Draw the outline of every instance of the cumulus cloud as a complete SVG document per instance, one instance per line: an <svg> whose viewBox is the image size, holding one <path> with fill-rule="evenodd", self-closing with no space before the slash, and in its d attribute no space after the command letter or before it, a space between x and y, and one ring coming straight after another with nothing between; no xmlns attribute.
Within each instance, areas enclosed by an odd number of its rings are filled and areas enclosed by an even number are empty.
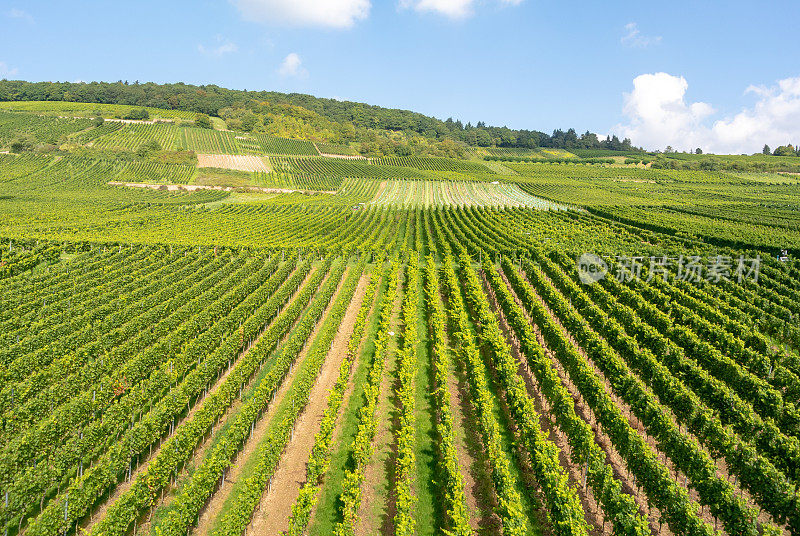
<svg viewBox="0 0 800 536"><path fill-rule="evenodd" d="M633 143L655 148L660 148L680 142L681 147L694 143L702 127L702 121L714 112L710 105L700 102L689 104L683 99L689 84L686 79L661 72L652 74L644 74L636 77L633 82L634 88L631 93L625 94L623 112L630 122L615 129L631 139Z"/></svg>
<svg viewBox="0 0 800 536"><path fill-rule="evenodd" d="M638 23L631 22L625 25L625 33L620 40L621 44L633 48L645 48L651 45L660 43L662 38L661 36L647 36L642 34L638 27Z"/></svg>
<svg viewBox="0 0 800 536"><path fill-rule="evenodd" d="M744 93L756 95L758 101L751 107L746 107L733 116L714 120L715 111L710 104L703 102L687 102L685 96L689 85L685 78L661 72L637 76L633 82L634 88L632 92L624 95L623 112L629 122L615 126L613 130L631 139L634 144L655 149L662 149L669 145L677 149L688 150L699 147L707 152L726 153L751 153L759 151L765 143L774 146L800 141L800 77L781 80L774 87L750 86Z"/></svg>
<svg viewBox="0 0 800 536"><path fill-rule="evenodd" d="M463 19L471 16L474 12L474 8L475 0L400 0L399 5L401 9L411 8L420 12L432 12L440 14L452 19ZM520 4L525 0L498 0L500 4L515 6Z"/></svg>
<svg viewBox="0 0 800 536"><path fill-rule="evenodd" d="M299 77L301 78L307 76L307 71L302 66L302 61L300 57L297 53L291 53L286 56L278 69L278 73L283 77Z"/></svg>
<svg viewBox="0 0 800 536"><path fill-rule="evenodd" d="M474 0L401 0L400 4L401 8L412 8L421 12L435 12L446 16L453 19L464 18L472 14Z"/></svg>
<svg viewBox="0 0 800 536"><path fill-rule="evenodd" d="M776 86L769 88L762 86L749 86L745 94L755 94L758 100L752 108L745 109L731 118L715 122L712 129L715 140L720 146L730 147L737 152L755 152L765 143L773 147L793 142L796 146L800 141L800 77L781 79Z"/></svg>
<svg viewBox="0 0 800 536"><path fill-rule="evenodd" d="M18 68L13 68L9 66L4 62L0 61L0 78L6 78L15 76L18 72Z"/></svg>
<svg viewBox="0 0 800 536"><path fill-rule="evenodd" d="M337 28L350 28L356 22L367 18L371 7L371 0L231 0L247 20L272 24L285 24L295 26L311 26Z"/></svg>
<svg viewBox="0 0 800 536"><path fill-rule="evenodd" d="M216 46L207 47L201 44L197 44L197 49L201 54L217 58L219 58L227 54L233 53L238 51L238 46L234 43L225 39L220 35L216 35Z"/></svg>

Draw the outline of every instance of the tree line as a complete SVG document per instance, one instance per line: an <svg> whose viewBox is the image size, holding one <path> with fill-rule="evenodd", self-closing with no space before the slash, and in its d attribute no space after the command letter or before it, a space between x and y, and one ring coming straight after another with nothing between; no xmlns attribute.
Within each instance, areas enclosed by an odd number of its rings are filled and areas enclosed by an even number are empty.
<svg viewBox="0 0 800 536"><path fill-rule="evenodd" d="M176 109L217 116L226 109L245 109L263 113L267 107L272 114L284 111L289 107L300 107L346 128L365 129L412 133L438 141L449 139L472 146L529 148L542 147L568 149L594 149L631 150L631 141L611 136L601 141L596 134L587 132L579 136L575 129L557 130L550 134L535 130L491 126L479 121L474 125L450 118L444 121L412 111L387 108L361 103L316 97L304 94L266 91L231 90L214 85L167 84L145 83L123 81L82 83L60 82L35 82L0 80L0 101L60 101L127 105L165 109ZM245 116L244 124L254 121L252 117Z"/></svg>

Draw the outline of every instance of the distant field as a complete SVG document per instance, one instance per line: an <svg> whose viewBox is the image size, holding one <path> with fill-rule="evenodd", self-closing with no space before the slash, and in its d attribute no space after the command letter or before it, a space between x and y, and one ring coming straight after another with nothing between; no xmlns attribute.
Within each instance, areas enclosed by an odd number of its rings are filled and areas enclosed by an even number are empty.
<svg viewBox="0 0 800 536"><path fill-rule="evenodd" d="M232 132L211 130L207 129L186 127L180 129L178 138L176 142L179 147L199 153L239 155L243 152Z"/></svg>
<svg viewBox="0 0 800 536"><path fill-rule="evenodd" d="M229 155L207 154L198 153L197 155L199 168L209 167L235 170L253 172L267 172L271 169L265 164L264 159L256 156L246 155Z"/></svg>
<svg viewBox="0 0 800 536"><path fill-rule="evenodd" d="M373 164L380 165L406 167L411 167L423 170L466 173L479 173L490 174L494 172L485 165L468 161L443 158L423 157L385 157L371 160Z"/></svg>
<svg viewBox="0 0 800 536"><path fill-rule="evenodd" d="M473 150L479 155L502 156L512 156L534 158L550 158L557 159L578 158L575 154L561 149L541 148L516 148L491 147L487 148L477 148Z"/></svg>
<svg viewBox="0 0 800 536"><path fill-rule="evenodd" d="M325 154L335 155L350 156L357 156L358 154L356 150L352 147L348 145L341 145L319 142L314 142L320 153Z"/></svg>
<svg viewBox="0 0 800 536"><path fill-rule="evenodd" d="M30 114L10 112L0 112L0 148L7 148L14 139L18 138L21 132L31 135L38 143L55 144L65 140L69 135L91 127L91 121L84 119L62 119L51 117L42 117Z"/></svg>
<svg viewBox="0 0 800 536"><path fill-rule="evenodd" d="M196 170L195 166L180 164L166 164L149 161L147 162L130 162L123 168L122 172L114 177L114 181L125 182L153 183L176 184L188 184L191 180Z"/></svg>
<svg viewBox="0 0 800 536"><path fill-rule="evenodd" d="M285 155L317 155L319 154L313 143L309 141L275 137L264 134L255 134L252 136L256 139L261 150L264 154Z"/></svg>
<svg viewBox="0 0 800 536"><path fill-rule="evenodd" d="M302 173L314 176L328 177L401 178L423 178L427 176L423 171L419 171L414 168L402 166L392 166L377 164L370 164L365 161L318 157L278 157L270 157L270 161L275 171L291 173Z"/></svg>
<svg viewBox="0 0 800 536"><path fill-rule="evenodd" d="M51 115L60 115L80 117L94 117L96 111L100 111L103 117L112 118L125 116L133 110L143 109L139 106L111 104L83 103L56 101L0 101L0 110L33 112ZM148 111L152 119L156 118L193 120L197 113L180 110L169 110L145 107Z"/></svg>
<svg viewBox="0 0 800 536"><path fill-rule="evenodd" d="M371 205L412 208L475 206L500 207L525 207L539 209L564 210L566 206L532 196L522 191L516 185L507 183L460 182L450 181L409 181L392 180L382 183L379 194L371 203Z"/></svg>
<svg viewBox="0 0 800 536"><path fill-rule="evenodd" d="M125 124L118 129L111 125L106 128L105 123L100 129L105 129L106 134L89 141L93 147L104 149L113 149L117 148L134 151L144 144L150 141L157 141L163 150L174 150L178 145L180 131L178 127L171 125L149 124Z"/></svg>

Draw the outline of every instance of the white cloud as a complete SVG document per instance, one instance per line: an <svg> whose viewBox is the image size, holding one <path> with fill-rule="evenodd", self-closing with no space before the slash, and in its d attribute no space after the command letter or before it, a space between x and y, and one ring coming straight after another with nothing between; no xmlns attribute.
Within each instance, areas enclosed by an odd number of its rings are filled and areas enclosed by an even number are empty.
<svg viewBox="0 0 800 536"><path fill-rule="evenodd" d="M19 19L25 20L32 23L34 22L34 18L28 13L20 9L16 8L11 8L6 12L6 16L10 18Z"/></svg>
<svg viewBox="0 0 800 536"><path fill-rule="evenodd" d="M200 53L211 57L220 58L226 54L233 53L238 51L238 46L234 43L228 40L226 40L220 35L216 36L217 45L208 48L201 44L198 44L197 48Z"/></svg>
<svg viewBox="0 0 800 536"><path fill-rule="evenodd" d="M285 57L278 70L278 73L283 77L305 77L308 73L302 66L302 61L300 57L297 53L290 53Z"/></svg>
<svg viewBox="0 0 800 536"><path fill-rule="evenodd" d="M771 88L750 86L744 93L752 93L758 96L758 100L752 108L745 109L730 119L720 120L714 123L712 130L716 143L722 146L730 147L733 152L753 152L761 148L765 143L770 145L773 149L777 146L792 143L796 146L800 141L800 77L781 79L777 86Z"/></svg>
<svg viewBox="0 0 800 536"><path fill-rule="evenodd" d="M371 0L231 0L246 19L254 21L275 24L286 24L296 26L316 26L336 28L350 28L356 22L367 18L371 7Z"/></svg>
<svg viewBox="0 0 800 536"><path fill-rule="evenodd" d="M711 120L715 112L711 105L703 102L687 103L685 99L688 83L684 78L661 72L641 75L633 79L634 89L630 94L625 94L623 112L628 119L628 123L618 125L611 130L632 139L633 144L653 149L663 149L668 145L681 150L690 150L700 146L705 152L726 153L751 153L759 151L765 143L772 147L792 142L800 143L800 77L780 80L775 87L751 86L744 93L757 95L758 99L754 106L744 109L733 117Z"/></svg>
<svg viewBox="0 0 800 536"><path fill-rule="evenodd" d="M689 83L682 77L677 77L661 72L653 74L644 74L633 79L634 89L630 94L625 94L623 112L630 120L629 124L616 127L614 132L621 132L623 136L631 138L634 144L641 145L650 148L663 148L667 145L684 147L699 144L698 133L702 128L702 121L714 112L710 105L701 102L686 104L684 97Z"/></svg>
<svg viewBox="0 0 800 536"><path fill-rule="evenodd" d="M421 12L435 12L454 19L465 18L473 13L472 6L475 0L401 0L400 5L401 8L412 8Z"/></svg>
<svg viewBox="0 0 800 536"><path fill-rule="evenodd" d="M645 48L651 45L660 43L663 37L659 36L646 36L642 34L638 27L638 23L631 22L625 25L626 34L621 37L620 42L625 46L636 48Z"/></svg>
<svg viewBox="0 0 800 536"><path fill-rule="evenodd" d="M6 78L15 76L18 72L18 69L9 67L5 62L0 61L0 78Z"/></svg>
<svg viewBox="0 0 800 536"><path fill-rule="evenodd" d="M440 14L452 19L463 19L473 15L475 0L400 0L399 5L400 9L406 9L411 8L420 12L432 12ZM499 4L514 6L520 5L524 0L498 0Z"/></svg>

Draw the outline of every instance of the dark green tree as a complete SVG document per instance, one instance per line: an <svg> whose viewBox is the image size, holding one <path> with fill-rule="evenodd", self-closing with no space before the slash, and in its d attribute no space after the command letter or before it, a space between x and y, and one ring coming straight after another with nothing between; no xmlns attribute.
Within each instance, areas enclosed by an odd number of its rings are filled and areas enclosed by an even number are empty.
<svg viewBox="0 0 800 536"><path fill-rule="evenodd" d="M196 115L194 123L196 127L207 129L213 129L213 125L209 116L206 114L201 113Z"/></svg>

